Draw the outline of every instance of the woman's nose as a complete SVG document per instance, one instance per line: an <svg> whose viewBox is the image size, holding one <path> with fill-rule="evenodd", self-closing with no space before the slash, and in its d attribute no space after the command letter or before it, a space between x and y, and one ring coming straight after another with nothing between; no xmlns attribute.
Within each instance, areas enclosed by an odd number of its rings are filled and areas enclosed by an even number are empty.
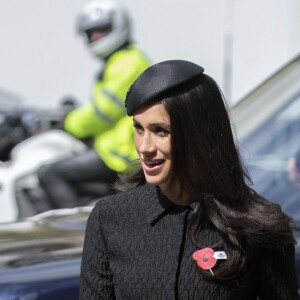
<svg viewBox="0 0 300 300"><path fill-rule="evenodd" d="M139 149L138 149L140 153L146 154L148 153L152 153L156 151L156 147L153 141L149 135L144 135L141 141L141 143Z"/></svg>

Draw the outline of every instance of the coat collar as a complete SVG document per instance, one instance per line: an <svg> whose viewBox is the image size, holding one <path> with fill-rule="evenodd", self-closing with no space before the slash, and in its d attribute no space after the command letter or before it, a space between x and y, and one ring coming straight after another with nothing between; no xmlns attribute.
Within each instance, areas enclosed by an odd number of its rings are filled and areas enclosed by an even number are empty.
<svg viewBox="0 0 300 300"><path fill-rule="evenodd" d="M150 225L153 225L166 215L172 210L176 211L179 213L188 210L195 210L197 203L192 203L189 205L184 206L182 205L177 205L170 201L162 192L158 186L151 185L147 183L145 184L146 194L145 201L147 212L146 211L147 216L147 220Z"/></svg>

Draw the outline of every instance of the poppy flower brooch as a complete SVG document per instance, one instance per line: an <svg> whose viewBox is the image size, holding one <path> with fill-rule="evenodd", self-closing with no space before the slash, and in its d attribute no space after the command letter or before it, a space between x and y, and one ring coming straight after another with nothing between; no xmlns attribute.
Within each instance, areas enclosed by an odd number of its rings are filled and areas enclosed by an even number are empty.
<svg viewBox="0 0 300 300"><path fill-rule="evenodd" d="M193 258L196 262L199 267L204 270L209 270L212 276L214 276L212 269L216 264L218 259L227 259L227 254L223 251L216 251L216 252L211 248L202 248L202 249L195 251L192 256Z"/></svg>

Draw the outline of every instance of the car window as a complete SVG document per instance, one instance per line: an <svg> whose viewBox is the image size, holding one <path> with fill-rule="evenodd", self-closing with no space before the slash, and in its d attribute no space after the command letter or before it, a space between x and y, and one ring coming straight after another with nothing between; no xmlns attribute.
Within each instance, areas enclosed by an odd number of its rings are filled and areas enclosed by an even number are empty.
<svg viewBox="0 0 300 300"><path fill-rule="evenodd" d="M241 138L239 142L240 152L246 163L247 168L253 181L253 189L268 199L281 204L283 209L294 218L295 221L300 221L300 187L298 187L288 178L287 165L288 158L296 153L300 148L300 91L289 99L270 116L247 135Z"/></svg>

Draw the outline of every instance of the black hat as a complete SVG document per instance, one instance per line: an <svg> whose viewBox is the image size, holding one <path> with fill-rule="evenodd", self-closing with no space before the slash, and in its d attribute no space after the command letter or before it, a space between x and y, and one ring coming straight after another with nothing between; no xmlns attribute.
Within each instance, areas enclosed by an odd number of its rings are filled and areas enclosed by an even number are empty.
<svg viewBox="0 0 300 300"><path fill-rule="evenodd" d="M151 66L142 73L135 81L128 90L125 102L125 106L127 110L127 113L130 117L139 108L145 104L151 102L151 100L155 100L158 96L182 84L194 79L203 74L204 68L194 63L183 60L170 60L158 63Z"/></svg>

